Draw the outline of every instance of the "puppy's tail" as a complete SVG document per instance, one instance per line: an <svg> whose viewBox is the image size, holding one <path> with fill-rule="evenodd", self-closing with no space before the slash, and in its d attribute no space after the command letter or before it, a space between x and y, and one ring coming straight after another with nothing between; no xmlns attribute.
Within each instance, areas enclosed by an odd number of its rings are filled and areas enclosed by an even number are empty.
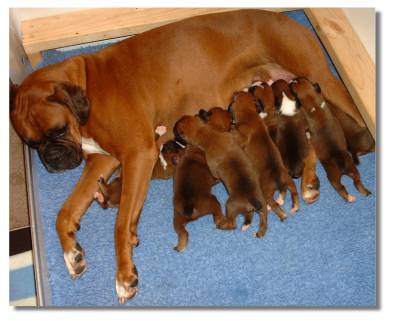
<svg viewBox="0 0 395 321"><path fill-rule="evenodd" d="M262 209L262 205L260 201L257 198L253 197L249 199L250 204L253 206L256 211L258 211Z"/></svg>

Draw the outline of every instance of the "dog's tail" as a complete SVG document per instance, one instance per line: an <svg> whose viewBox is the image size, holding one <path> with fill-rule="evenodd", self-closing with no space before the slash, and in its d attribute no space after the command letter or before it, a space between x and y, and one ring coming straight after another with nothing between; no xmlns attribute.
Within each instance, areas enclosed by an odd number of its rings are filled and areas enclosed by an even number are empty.
<svg viewBox="0 0 395 321"><path fill-rule="evenodd" d="M262 203L255 197L253 197L249 199L250 204L253 206L256 211L258 211L262 209Z"/></svg>

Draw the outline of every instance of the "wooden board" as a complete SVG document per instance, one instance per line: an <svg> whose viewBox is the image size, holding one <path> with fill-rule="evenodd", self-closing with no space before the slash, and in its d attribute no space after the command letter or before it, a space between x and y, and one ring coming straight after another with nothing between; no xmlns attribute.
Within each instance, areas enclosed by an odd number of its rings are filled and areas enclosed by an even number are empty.
<svg viewBox="0 0 395 321"><path fill-rule="evenodd" d="M358 108L365 122L373 137L375 138L376 126L376 96L375 85L376 83L375 66L369 54L350 24L342 9L334 8L313 8L309 9L304 9L316 31L326 49L330 55L341 77Z"/></svg>

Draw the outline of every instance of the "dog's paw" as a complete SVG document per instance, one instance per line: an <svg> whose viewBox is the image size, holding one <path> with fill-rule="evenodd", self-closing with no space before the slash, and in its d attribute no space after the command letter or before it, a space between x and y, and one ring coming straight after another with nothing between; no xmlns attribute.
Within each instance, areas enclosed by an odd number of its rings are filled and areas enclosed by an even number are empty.
<svg viewBox="0 0 395 321"><path fill-rule="evenodd" d="M248 230L250 228L251 224L244 224L241 228L242 231L244 232Z"/></svg>
<svg viewBox="0 0 395 321"><path fill-rule="evenodd" d="M100 192L95 192L93 196L93 197L96 201L100 203L104 203L104 197L102 193Z"/></svg>
<svg viewBox="0 0 395 321"><path fill-rule="evenodd" d="M292 207L290 211L292 214L296 214L299 210L299 207L295 206L293 207Z"/></svg>
<svg viewBox="0 0 395 321"><path fill-rule="evenodd" d="M356 201L356 197L352 195L349 194L347 197L347 201L351 203L355 202Z"/></svg>
<svg viewBox="0 0 395 321"><path fill-rule="evenodd" d="M173 248L173 249L178 252L180 252L178 253L184 252L185 248L186 247L182 247L178 245Z"/></svg>
<svg viewBox="0 0 395 321"><path fill-rule="evenodd" d="M86 270L87 266L85 258L84 251L77 241L75 248L68 252L64 252L64 258L66 266L70 275L73 279L80 277Z"/></svg>
<svg viewBox="0 0 395 321"><path fill-rule="evenodd" d="M117 277L116 282L116 291L119 303L124 304L127 300L131 299L137 294L138 290L137 286L138 284L138 276L137 269L134 267L133 269L134 273L127 277L121 278Z"/></svg>
<svg viewBox="0 0 395 321"><path fill-rule="evenodd" d="M315 202L319 197L320 196L320 192L321 191L310 188L302 194L303 199L306 204L311 204Z"/></svg>
<svg viewBox="0 0 395 321"><path fill-rule="evenodd" d="M285 201L283 197L282 199L282 197L280 194L276 200L275 200L278 204L278 205L282 206L283 205Z"/></svg>

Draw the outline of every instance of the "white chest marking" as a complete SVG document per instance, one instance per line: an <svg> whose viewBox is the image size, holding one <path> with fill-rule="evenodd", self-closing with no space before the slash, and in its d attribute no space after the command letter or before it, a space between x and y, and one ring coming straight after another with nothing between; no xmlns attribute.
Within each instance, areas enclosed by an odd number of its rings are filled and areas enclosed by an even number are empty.
<svg viewBox="0 0 395 321"><path fill-rule="evenodd" d="M309 131L306 131L306 135L307 139L311 139L311 135Z"/></svg>
<svg viewBox="0 0 395 321"><path fill-rule="evenodd" d="M95 153L109 155L109 153L102 149L98 143L91 138L88 138L82 137L81 142L83 151L88 154L92 154Z"/></svg>
<svg viewBox="0 0 395 321"><path fill-rule="evenodd" d="M324 109L326 105L326 103L327 102L323 101L320 106L323 110Z"/></svg>
<svg viewBox="0 0 395 321"><path fill-rule="evenodd" d="M164 170L166 170L168 164L163 155L161 151L162 151L163 147L163 145L160 146L160 151L159 158L161 163Z"/></svg>
<svg viewBox="0 0 395 321"><path fill-rule="evenodd" d="M284 92L281 94L283 95L282 104L280 108L280 111L282 115L288 116L292 116L296 114L297 112L296 103L297 102L290 99L286 96Z"/></svg>
<svg viewBox="0 0 395 321"><path fill-rule="evenodd" d="M310 112L313 113L311 112L315 112L316 108L314 107L312 108L311 108Z"/></svg>
<svg viewBox="0 0 395 321"><path fill-rule="evenodd" d="M269 115L265 112L260 112L259 115L260 118L263 119L267 117Z"/></svg>

